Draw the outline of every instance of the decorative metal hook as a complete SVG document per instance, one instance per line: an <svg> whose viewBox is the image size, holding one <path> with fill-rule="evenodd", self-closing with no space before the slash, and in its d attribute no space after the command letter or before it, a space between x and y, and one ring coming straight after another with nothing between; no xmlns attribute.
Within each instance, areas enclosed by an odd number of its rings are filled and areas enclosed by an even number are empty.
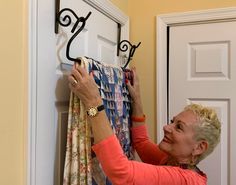
<svg viewBox="0 0 236 185"><path fill-rule="evenodd" d="M141 42L138 42L140 43L136 46L137 45L133 45L127 40L122 40L119 44L118 46L120 51L126 52L129 48L130 46L129 56L126 63L122 68L125 69L129 63L132 59L133 56L136 49L137 48L140 46ZM129 43L129 47L128 45Z"/></svg>
<svg viewBox="0 0 236 185"><path fill-rule="evenodd" d="M89 12L85 18L83 17L78 17L73 10L72 10L68 8L64 8L66 9L62 9L58 14L57 19L58 23L62 26L67 27L72 23L72 20L70 16L69 15L65 15L65 17L61 20L60 18L62 13L66 11L68 11L73 14L76 19L76 21L71 31L71 33L75 33L74 34L69 40L66 49L66 56L69 60L77 62L81 61L77 58L74 58L70 57L69 52L70 54L70 47L72 42L76 37L83 29L86 23L86 21L89 17L91 14L91 12ZM83 23L82 24L76 32L75 31L79 24L79 23Z"/></svg>

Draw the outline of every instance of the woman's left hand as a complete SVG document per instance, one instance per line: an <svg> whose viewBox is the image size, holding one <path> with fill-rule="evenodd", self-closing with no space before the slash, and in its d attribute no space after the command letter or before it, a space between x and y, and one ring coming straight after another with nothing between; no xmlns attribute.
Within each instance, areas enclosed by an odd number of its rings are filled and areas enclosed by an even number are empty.
<svg viewBox="0 0 236 185"><path fill-rule="evenodd" d="M132 100L132 115L138 116L142 116L144 115L143 112L141 97L139 84L139 80L136 70L137 69L133 67L131 70L132 70L133 76L133 85L131 85L130 81L126 81L128 82L126 83Z"/></svg>
<svg viewBox="0 0 236 185"><path fill-rule="evenodd" d="M102 99L99 92L96 82L95 82L93 77L93 73L88 74L86 70L82 67L80 66L76 63L73 67L71 71L71 73L68 78L69 82L69 86L72 92L75 93L84 104L86 108L92 107L93 106L97 106L101 104L102 104Z"/></svg>

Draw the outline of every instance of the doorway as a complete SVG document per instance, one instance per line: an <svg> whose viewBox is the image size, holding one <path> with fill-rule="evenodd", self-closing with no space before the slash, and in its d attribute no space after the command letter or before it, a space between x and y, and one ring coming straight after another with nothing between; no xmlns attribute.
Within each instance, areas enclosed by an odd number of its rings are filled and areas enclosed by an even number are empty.
<svg viewBox="0 0 236 185"><path fill-rule="evenodd" d="M157 68L158 75L157 78L157 88L158 98L157 102L158 134L158 142L163 137L162 128L173 115L182 110L182 107L192 102L210 106L216 109L222 122L222 129L221 142L218 147L200 166L208 175L208 185L216 185L234 184L236 180L233 175L235 160L231 157L236 155L236 147L230 143L236 140L234 134L230 131L235 127L232 121L236 119L233 116L233 111L236 103L233 94L229 95L225 92L234 92L233 88L233 84L236 80L234 76L235 55L232 50L234 46L234 35L236 28L236 9L231 8L227 9L222 9L165 15L157 16L158 44L157 51L158 55ZM231 38L228 38L229 33L225 33L225 37L219 37L224 35L225 30L229 30L232 34ZM228 85L228 89L221 88L224 81ZM180 54L179 51L183 45L185 48ZM209 88L215 88L214 91L209 91ZM211 32L207 37L206 31ZM226 94L219 94L220 90ZM194 41L193 38L199 39ZM191 92L195 92L194 96ZM219 28L214 27L219 25ZM215 169L213 172L211 168ZM187 36L189 33L190 37Z"/></svg>
<svg viewBox="0 0 236 185"><path fill-rule="evenodd" d="M55 16L54 18L55 5L54 1L40 0L31 0L29 7L29 17L30 21L29 32L29 55L29 95L29 107L28 152L28 185L57 185L61 184L61 178L64 156L62 152L65 148L66 127L70 92L68 86L67 75L72 65L65 57L65 50L66 44L71 35L68 31L70 29L60 29L58 36L54 32L54 26ZM116 55L117 41L117 23L121 24L121 40L125 39L129 40L129 20L127 16L116 7L108 0L101 1L91 0L81 0L77 1L73 0L61 0L61 5L60 9L67 8L73 9L79 17L85 17L90 10L92 13L77 40L75 40L70 51L74 58L86 55L97 60L113 59L115 65L118 60Z"/></svg>

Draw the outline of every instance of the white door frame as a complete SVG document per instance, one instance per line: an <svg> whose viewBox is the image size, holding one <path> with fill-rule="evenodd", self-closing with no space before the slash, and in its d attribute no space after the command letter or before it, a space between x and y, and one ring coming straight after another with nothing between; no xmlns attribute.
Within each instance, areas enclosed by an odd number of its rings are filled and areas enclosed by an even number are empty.
<svg viewBox="0 0 236 185"><path fill-rule="evenodd" d="M157 74L156 78L157 85L156 83L157 100L156 104L157 110L157 118L158 124L156 133L158 142L160 142L163 137L163 133L162 128L167 122L167 64L167 28L170 26L179 25L196 24L212 22L218 22L230 20L236 20L236 7L232 7L228 8L213 9L200 11L194 11L181 13L169 14L165 14L156 16L156 22L157 28L156 26L157 37L156 44L157 48L156 53L157 51L157 59L156 57L157 63L156 68Z"/></svg>
<svg viewBox="0 0 236 185"><path fill-rule="evenodd" d="M28 133L27 142L27 172L27 185L36 185L36 147L37 143L36 139L37 127L37 76L38 48L38 41L37 43L38 35L38 19L37 14L38 4L38 0L28 0L28 15L29 25L28 29L29 33L28 38L29 39L28 46L28 79L28 126L27 135ZM129 17L126 15L119 9L115 6L108 0L82 0L89 4L115 21L121 24L121 40L125 39L129 39ZM53 10L51 14L54 14Z"/></svg>

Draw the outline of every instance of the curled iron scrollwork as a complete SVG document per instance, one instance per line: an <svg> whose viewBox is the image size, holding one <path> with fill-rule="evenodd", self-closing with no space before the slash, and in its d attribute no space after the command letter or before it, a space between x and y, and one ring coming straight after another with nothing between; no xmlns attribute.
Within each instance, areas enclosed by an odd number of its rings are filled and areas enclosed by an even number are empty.
<svg viewBox="0 0 236 185"><path fill-rule="evenodd" d="M122 68L125 69L129 63L132 59L133 56L136 49L137 48L140 46L141 42L138 42L140 43L136 46L137 45L133 45L127 40L122 40L119 44L118 46L120 51L121 50L122 52L126 52L130 47L129 54L128 58L125 64Z"/></svg>
<svg viewBox="0 0 236 185"><path fill-rule="evenodd" d="M72 58L69 53L70 53L70 47L72 42L83 29L85 25L87 20L91 14L91 12L88 13L86 17L78 17L74 11L68 8L64 8L58 13L57 20L60 25L64 27L67 27L72 24L72 19L70 15L69 14L65 15L61 20L61 16L65 11L72 13L76 20L71 30L71 33L74 33L70 39L69 40L66 49L66 56L69 60L79 62L79 59L75 58ZM80 22L81 24L81 25L77 31L75 32Z"/></svg>

